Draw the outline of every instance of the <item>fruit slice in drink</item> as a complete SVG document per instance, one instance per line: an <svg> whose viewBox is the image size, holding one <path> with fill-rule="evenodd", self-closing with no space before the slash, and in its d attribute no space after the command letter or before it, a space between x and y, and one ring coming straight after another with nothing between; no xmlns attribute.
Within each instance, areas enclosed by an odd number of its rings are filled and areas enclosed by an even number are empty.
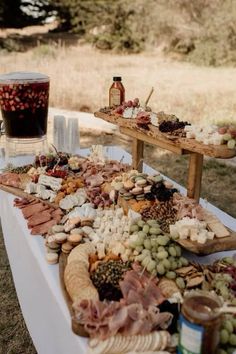
<svg viewBox="0 0 236 354"><path fill-rule="evenodd" d="M43 74L26 72L17 72L3 75L0 76L0 104L7 137L12 138L39 138L46 135L47 129L48 102L49 96L49 77Z"/></svg>

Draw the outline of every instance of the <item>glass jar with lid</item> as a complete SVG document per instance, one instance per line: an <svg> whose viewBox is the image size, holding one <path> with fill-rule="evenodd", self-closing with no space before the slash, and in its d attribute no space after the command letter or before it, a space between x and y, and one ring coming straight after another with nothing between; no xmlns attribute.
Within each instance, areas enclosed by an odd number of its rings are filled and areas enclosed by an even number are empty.
<svg viewBox="0 0 236 354"><path fill-rule="evenodd" d="M180 338L178 350L178 354L215 354L219 343L219 330L221 322L221 315L219 310L222 305L221 301L218 296L214 293L198 290L189 293L184 299L181 311L180 322Z"/></svg>
<svg viewBox="0 0 236 354"><path fill-rule="evenodd" d="M21 138L25 139L30 138L41 138L46 135L47 129L48 102L49 98L49 76L40 73L30 72L11 72L11 73L0 75L0 105L5 128L6 138Z"/></svg>

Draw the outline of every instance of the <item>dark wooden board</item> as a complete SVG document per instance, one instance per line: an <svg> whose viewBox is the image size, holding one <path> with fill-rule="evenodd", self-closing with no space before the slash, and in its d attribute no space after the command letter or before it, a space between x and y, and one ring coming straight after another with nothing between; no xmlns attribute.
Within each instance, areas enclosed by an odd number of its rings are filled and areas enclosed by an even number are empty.
<svg viewBox="0 0 236 354"><path fill-rule="evenodd" d="M71 317L71 327L73 332L78 335L84 337L88 337L88 335L83 326L77 323L74 319L74 313L72 305L72 301L66 289L64 281L64 275L65 269L67 262L68 255L61 252L60 256L59 257L59 273L60 283L63 295L70 313Z"/></svg>
<svg viewBox="0 0 236 354"><path fill-rule="evenodd" d="M205 244L201 244L195 241L191 241L190 239L182 240L176 240L177 243L187 250L199 255L208 255L214 253L225 251L236 250L236 232L229 230L230 232L230 236L219 238L215 238L212 240L207 240Z"/></svg>
<svg viewBox="0 0 236 354"><path fill-rule="evenodd" d="M134 131L137 131L143 135L143 140L141 136L138 138L145 141L145 137L149 136L156 139L156 143L155 145L159 146L159 142L164 143L170 146L169 150L172 151L173 145L185 151L195 152L204 155L212 157L219 158L227 159L236 156L236 149L228 149L226 145L206 145L199 142L194 139L183 138L179 137L174 137L168 134L161 133L157 127L149 123L149 130L138 128L136 124L134 119L125 119L120 116L116 115L111 115L104 113L100 112L96 112L93 114L97 117L114 124L118 125L119 127L128 128Z"/></svg>

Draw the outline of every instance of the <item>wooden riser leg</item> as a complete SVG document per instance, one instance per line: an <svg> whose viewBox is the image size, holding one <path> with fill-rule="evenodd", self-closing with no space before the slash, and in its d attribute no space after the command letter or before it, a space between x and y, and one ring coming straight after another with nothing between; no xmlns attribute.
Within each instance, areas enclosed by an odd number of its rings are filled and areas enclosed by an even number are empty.
<svg viewBox="0 0 236 354"><path fill-rule="evenodd" d="M143 168L143 162L144 146L144 142L135 138L133 138L132 151L132 165L133 169L136 169L140 172L142 172Z"/></svg>
<svg viewBox="0 0 236 354"><path fill-rule="evenodd" d="M198 203L200 198L201 186L202 173L203 163L203 155L198 153L191 153L189 159L188 183L187 186L187 197L195 199Z"/></svg>

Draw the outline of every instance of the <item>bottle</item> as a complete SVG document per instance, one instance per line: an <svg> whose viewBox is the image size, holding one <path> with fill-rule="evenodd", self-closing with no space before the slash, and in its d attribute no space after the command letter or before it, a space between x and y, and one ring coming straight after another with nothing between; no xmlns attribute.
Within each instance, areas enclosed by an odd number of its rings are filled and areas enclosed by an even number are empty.
<svg viewBox="0 0 236 354"><path fill-rule="evenodd" d="M110 107L122 105L121 104L124 102L125 98L125 89L121 81L122 81L122 78L120 77L113 77L113 82L109 90L109 105Z"/></svg>

